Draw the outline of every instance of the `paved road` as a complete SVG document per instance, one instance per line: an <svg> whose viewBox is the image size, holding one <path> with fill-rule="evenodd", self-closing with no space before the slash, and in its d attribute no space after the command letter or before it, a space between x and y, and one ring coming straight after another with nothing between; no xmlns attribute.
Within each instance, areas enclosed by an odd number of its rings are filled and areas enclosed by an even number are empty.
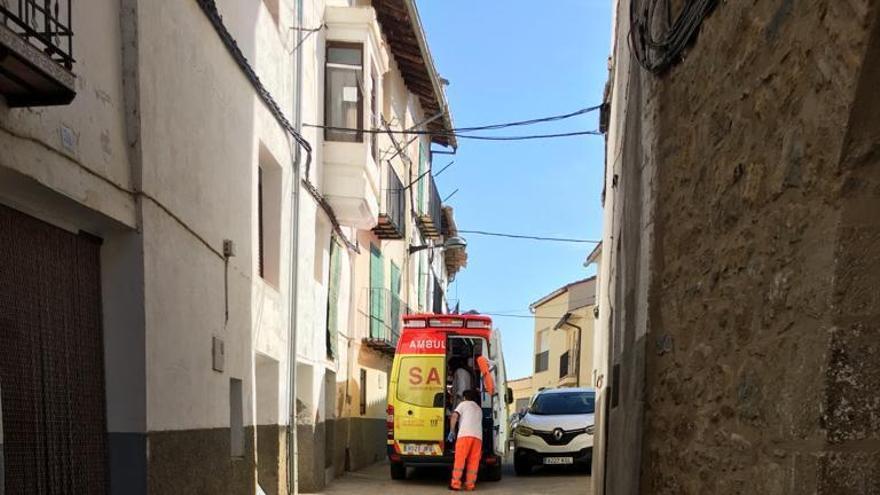
<svg viewBox="0 0 880 495"><path fill-rule="evenodd" d="M381 495L413 495L448 494L449 471L445 469L431 468L410 469L407 481L392 481L389 476L387 463L380 463L363 470L352 473L334 481L323 493L327 495L338 494ZM566 467L538 469L529 477L518 477L514 474L512 464L506 464L503 479L499 482L481 482L477 484L477 492L496 494L539 495L591 495L590 477L583 473Z"/></svg>

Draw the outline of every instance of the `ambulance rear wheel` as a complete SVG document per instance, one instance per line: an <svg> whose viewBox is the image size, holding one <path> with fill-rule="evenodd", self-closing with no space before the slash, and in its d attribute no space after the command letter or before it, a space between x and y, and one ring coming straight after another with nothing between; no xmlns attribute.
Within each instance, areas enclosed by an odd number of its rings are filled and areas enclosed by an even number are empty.
<svg viewBox="0 0 880 495"><path fill-rule="evenodd" d="M401 463L393 463L393 461L390 465L390 475L391 479L396 480L406 480L406 466Z"/></svg>
<svg viewBox="0 0 880 495"><path fill-rule="evenodd" d="M484 472L484 480L494 482L501 481L502 477L502 467L499 462L499 464L492 465L485 467Z"/></svg>

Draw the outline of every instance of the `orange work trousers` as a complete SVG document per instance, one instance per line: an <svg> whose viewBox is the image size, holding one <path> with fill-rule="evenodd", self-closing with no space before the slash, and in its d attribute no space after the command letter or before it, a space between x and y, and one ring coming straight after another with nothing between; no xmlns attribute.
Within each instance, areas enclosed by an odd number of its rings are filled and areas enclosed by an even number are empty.
<svg viewBox="0 0 880 495"><path fill-rule="evenodd" d="M477 479L482 449L482 440L474 437L466 436L456 439L454 463L450 488L457 489L462 489L462 475L465 474L464 490L474 490Z"/></svg>

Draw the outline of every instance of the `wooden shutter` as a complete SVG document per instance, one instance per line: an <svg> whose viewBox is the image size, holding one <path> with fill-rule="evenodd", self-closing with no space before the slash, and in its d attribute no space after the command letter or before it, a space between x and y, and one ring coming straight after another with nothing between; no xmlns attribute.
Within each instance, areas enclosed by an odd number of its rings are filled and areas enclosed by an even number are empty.
<svg viewBox="0 0 880 495"><path fill-rule="evenodd" d="M419 156L418 179L417 202L418 202L416 210L419 214L423 214L427 211L424 207L425 185L427 182L427 178L422 176L425 172L427 168L427 154L423 143L420 141L419 148Z"/></svg>
<svg viewBox="0 0 880 495"><path fill-rule="evenodd" d="M330 268L328 286L327 321L326 335L327 341L327 355L331 358L335 358L337 354L338 312L339 291L341 272L340 247L338 242L334 236L330 244Z"/></svg>
<svg viewBox="0 0 880 495"><path fill-rule="evenodd" d="M382 254L378 246L371 244L370 249L371 258L370 261L370 338L385 338L383 329L384 321L384 276L383 259Z"/></svg>
<svg viewBox="0 0 880 495"><path fill-rule="evenodd" d="M400 333L400 329L402 321L400 293L401 289L401 272L397 265L391 261L391 281L390 312L392 335L392 341L395 342Z"/></svg>

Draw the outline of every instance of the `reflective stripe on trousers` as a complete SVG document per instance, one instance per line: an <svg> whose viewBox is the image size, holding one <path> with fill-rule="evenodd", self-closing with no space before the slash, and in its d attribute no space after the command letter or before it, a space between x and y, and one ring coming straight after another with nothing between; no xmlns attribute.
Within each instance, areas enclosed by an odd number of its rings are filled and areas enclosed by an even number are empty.
<svg viewBox="0 0 880 495"><path fill-rule="evenodd" d="M466 436L457 438L455 449L455 454L451 485L454 488L461 488L461 479L463 472L466 472L465 487L471 490L474 486L477 478L482 449L482 441L478 438Z"/></svg>

